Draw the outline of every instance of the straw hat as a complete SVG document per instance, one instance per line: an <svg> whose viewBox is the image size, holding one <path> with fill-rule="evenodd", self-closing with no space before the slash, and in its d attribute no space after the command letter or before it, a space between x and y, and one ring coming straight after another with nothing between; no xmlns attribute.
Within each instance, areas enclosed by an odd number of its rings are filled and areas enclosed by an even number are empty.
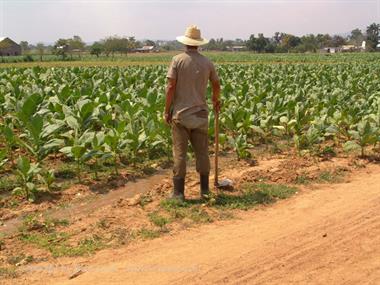
<svg viewBox="0 0 380 285"><path fill-rule="evenodd" d="M193 25L192 25L187 28L184 36L179 36L175 39L181 43L185 45L194 46L200 46L208 43L208 40L205 39L201 37L201 33L199 28L197 26Z"/></svg>

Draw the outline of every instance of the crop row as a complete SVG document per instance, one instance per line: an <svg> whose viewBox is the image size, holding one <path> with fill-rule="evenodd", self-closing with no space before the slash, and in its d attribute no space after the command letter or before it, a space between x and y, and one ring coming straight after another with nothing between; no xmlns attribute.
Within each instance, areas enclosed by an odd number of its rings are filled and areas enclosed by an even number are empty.
<svg viewBox="0 0 380 285"><path fill-rule="evenodd" d="M49 189L54 180L54 169L50 169L46 161L47 156L59 154L76 162L79 180L83 164L101 165L105 163L112 164L116 174L121 161L131 163L171 155L171 131L163 122L164 97L166 66L133 66L125 68L45 68L7 69L0 70L0 167L4 168L0 173L13 172L19 177L20 185L13 191L33 199L37 188L35 181L38 175ZM233 149L239 158L250 157L249 149L258 143L268 144L279 139L286 139L298 152L307 151L316 152L324 142L329 141L343 145L346 150L360 149L363 156L367 146L377 144L380 139L380 66L376 62L327 65L309 64L222 65L217 68L222 82L221 143L225 149ZM213 124L209 124L210 141L213 137ZM210 123L214 113L210 112Z"/></svg>

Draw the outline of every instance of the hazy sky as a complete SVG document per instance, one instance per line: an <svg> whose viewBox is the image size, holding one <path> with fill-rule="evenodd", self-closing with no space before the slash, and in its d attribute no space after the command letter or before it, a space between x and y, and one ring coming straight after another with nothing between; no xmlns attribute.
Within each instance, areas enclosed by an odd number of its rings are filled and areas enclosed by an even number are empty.
<svg viewBox="0 0 380 285"><path fill-rule="evenodd" d="M189 24L196 24L201 28L204 38L221 37L227 39L248 38L250 34L263 32L266 36L270 36L277 31L291 33L298 35L310 33L346 33L357 27L364 28L369 24L375 22L380 22L380 0L239 0L235 1L197 0L192 1L184 0L152 0L148 1L110 0L75 1L71 0L0 0L0 36L8 36L17 41L26 40L33 44L39 41L48 42L53 42L59 38L71 37L75 35L81 36L84 41L91 42L111 35L134 36L138 39L175 39L176 36L181 35Z"/></svg>

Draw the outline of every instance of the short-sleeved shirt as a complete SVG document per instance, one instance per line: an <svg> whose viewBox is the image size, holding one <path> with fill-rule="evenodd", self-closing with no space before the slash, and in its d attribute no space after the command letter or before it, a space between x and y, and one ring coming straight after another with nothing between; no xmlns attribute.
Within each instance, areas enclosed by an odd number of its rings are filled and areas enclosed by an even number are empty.
<svg viewBox="0 0 380 285"><path fill-rule="evenodd" d="M214 81L218 81L219 79L213 64L209 59L202 55L197 51L187 51L181 54L174 56L167 74L167 78L176 79L176 88L173 100L173 118L177 118L179 114L188 114L197 112L201 110L208 110L206 98L207 85L209 80Z"/></svg>

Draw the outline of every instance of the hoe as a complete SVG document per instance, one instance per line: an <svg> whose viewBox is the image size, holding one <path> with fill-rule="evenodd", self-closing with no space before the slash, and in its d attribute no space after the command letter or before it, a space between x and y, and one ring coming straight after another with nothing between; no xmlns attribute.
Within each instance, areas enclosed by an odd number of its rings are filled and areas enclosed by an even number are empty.
<svg viewBox="0 0 380 285"><path fill-rule="evenodd" d="M216 190L218 191L219 189L224 190L231 190L233 187L233 181L229 179L224 179L220 181L218 179L218 164L219 144L219 113L217 110L215 113L215 140L215 168L214 185Z"/></svg>

